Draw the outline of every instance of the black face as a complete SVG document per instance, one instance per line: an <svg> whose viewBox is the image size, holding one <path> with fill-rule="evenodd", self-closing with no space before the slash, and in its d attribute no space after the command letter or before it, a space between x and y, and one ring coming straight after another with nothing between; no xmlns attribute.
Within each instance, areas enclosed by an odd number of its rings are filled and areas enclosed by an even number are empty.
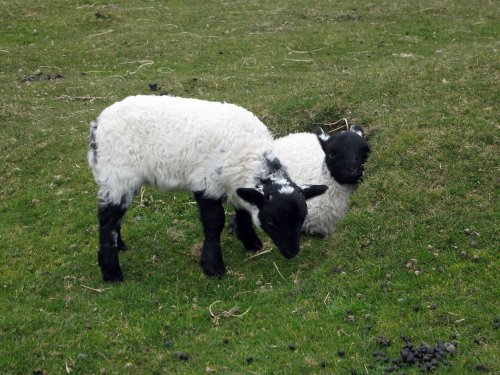
<svg viewBox="0 0 500 375"><path fill-rule="evenodd" d="M369 146L363 137L354 132L340 132L331 137L325 135L317 135L325 154L325 162L333 178L340 184L358 184L362 178L364 170L364 165L369 155L370 150Z"/></svg>
<svg viewBox="0 0 500 375"><path fill-rule="evenodd" d="M292 258L298 254L300 247L299 242L303 223L307 214L307 208L306 199L312 198L325 192L327 188L325 185L313 185L305 187L299 187L289 180L284 180L274 181L269 179L264 181L260 189L246 188L237 189L237 194L246 201L256 206L259 210L257 215L260 223L260 227L268 234L280 251L283 256L287 258Z"/></svg>
<svg viewBox="0 0 500 375"><path fill-rule="evenodd" d="M300 247L299 239L300 239L302 225L307 214L307 206L304 195L297 189L291 194L274 193L269 194L265 194L264 203L260 209L258 215L261 227L269 236L278 248L283 256L287 258L292 258L298 254Z"/></svg>

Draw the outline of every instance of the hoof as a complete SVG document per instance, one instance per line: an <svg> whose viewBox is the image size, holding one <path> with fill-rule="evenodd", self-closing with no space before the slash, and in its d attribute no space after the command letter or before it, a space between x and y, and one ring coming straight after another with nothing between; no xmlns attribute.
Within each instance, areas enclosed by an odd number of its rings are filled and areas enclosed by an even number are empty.
<svg viewBox="0 0 500 375"><path fill-rule="evenodd" d="M104 272L103 270L102 274L103 280L106 282L112 282L114 283L123 282L123 276L121 272L121 271L118 273Z"/></svg>
<svg viewBox="0 0 500 375"><path fill-rule="evenodd" d="M257 237L255 237L255 238L252 242L246 243L244 245L246 250L250 252L256 252L262 249L263 245L262 241Z"/></svg>
<svg viewBox="0 0 500 375"><path fill-rule="evenodd" d="M121 270L119 266L117 267L108 268L106 267L101 267L102 276L104 281L107 282L122 282L123 280L123 275Z"/></svg>
<svg viewBox="0 0 500 375"><path fill-rule="evenodd" d="M110 253L109 251L99 251L98 256L98 263L100 267L102 275L104 281L109 282L123 282L123 275L119 263L118 254L115 248L115 251Z"/></svg>
<svg viewBox="0 0 500 375"><path fill-rule="evenodd" d="M205 274L210 277L215 277L219 278L225 275L226 269L224 263L212 264L201 262L201 266Z"/></svg>

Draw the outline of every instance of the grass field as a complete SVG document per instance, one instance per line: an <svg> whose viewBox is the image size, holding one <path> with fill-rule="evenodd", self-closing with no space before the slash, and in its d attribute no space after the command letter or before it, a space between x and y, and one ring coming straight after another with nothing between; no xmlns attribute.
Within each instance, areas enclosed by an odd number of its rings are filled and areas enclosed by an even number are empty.
<svg viewBox="0 0 500 375"><path fill-rule="evenodd" d="M360 1L198 1L0 0L0 374L124 374L182 373L297 374L381 374L388 365L372 355L378 351L396 359L403 344L400 335L410 336L415 344L454 341L457 354L447 357L451 366L439 365L437 374L500 373L499 306L499 203L498 146L500 87L500 15L497 2L484 0ZM370 131L372 152L365 179L352 200L350 212L333 235L326 238L304 236L300 255L288 261L275 250L249 261L238 240L225 232L221 241L229 274L220 280L205 278L194 255L203 238L193 197L183 193L162 194L146 186L126 216L122 231L129 250L120 256L126 282L116 286L102 282L97 263L96 187L86 161L88 125L104 107L131 94L175 95L236 103L256 113L277 135L306 130L344 118L361 123ZM405 374L420 374L419 368L405 368ZM262 235L267 250L274 246Z"/></svg>

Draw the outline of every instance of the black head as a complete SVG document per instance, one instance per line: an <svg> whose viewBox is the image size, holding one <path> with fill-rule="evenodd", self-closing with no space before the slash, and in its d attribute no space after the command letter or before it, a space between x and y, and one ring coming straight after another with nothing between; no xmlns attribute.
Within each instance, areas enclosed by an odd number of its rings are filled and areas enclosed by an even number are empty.
<svg viewBox="0 0 500 375"><path fill-rule="evenodd" d="M321 146L325 154L325 161L332 177L340 184L357 184L361 181L364 171L364 165L370 153L370 147L366 141L363 128L359 125L353 125L349 131L344 131L331 136L327 135L320 127L315 131Z"/></svg>
<svg viewBox="0 0 500 375"><path fill-rule="evenodd" d="M285 176L277 177L271 177L262 181L257 188L241 188L237 189L238 196L247 202L253 205L255 209L252 213L253 223L263 229L273 241L285 258L292 258L298 254L300 247L299 240L303 223L307 214L307 209L306 200L324 193L328 187L324 185L314 185L299 187Z"/></svg>

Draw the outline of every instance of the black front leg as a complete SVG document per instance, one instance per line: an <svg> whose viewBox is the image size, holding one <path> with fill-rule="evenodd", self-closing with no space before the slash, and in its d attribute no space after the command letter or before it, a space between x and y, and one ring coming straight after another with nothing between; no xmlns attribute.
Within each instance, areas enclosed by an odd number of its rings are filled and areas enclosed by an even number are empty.
<svg viewBox="0 0 500 375"><path fill-rule="evenodd" d="M255 252L261 249L263 245L261 241L257 235L252 225L252 221L250 213L245 210L241 209L236 209L235 212L236 218L236 222L233 229L236 233L238 239L242 242L244 246L247 251Z"/></svg>
<svg viewBox="0 0 500 375"><path fill-rule="evenodd" d="M222 201L203 197L203 192L195 192L194 195L199 208L200 216L205 237L200 260L201 266L206 275L211 276L220 277L225 274L225 270L220 243L220 235L224 227L225 216Z"/></svg>

